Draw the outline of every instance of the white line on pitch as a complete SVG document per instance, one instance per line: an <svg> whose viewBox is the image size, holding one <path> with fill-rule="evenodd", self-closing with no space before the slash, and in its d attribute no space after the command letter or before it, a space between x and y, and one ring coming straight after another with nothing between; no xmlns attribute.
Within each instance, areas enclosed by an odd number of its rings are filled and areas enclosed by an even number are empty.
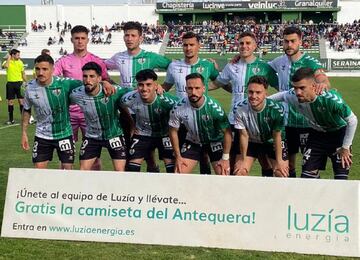
<svg viewBox="0 0 360 260"><path fill-rule="evenodd" d="M0 130L12 127L21 125L18 123L10 125L9 125L1 127L0 126Z"/></svg>

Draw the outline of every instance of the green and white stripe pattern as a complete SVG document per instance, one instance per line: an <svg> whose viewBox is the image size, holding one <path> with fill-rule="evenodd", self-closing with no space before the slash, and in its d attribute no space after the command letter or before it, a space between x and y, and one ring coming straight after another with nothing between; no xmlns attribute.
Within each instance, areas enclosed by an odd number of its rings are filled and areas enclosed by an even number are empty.
<svg viewBox="0 0 360 260"><path fill-rule="evenodd" d="M278 86L277 76L274 70L264 61L258 58L256 58L253 62L247 63L241 60L234 64L230 63L226 65L221 73L216 80L225 85L231 83L232 87L232 103L231 108L229 115L229 120L232 125L234 123L234 119L233 110L236 104L244 100L247 96L247 86L249 79L253 76L264 76L268 81L271 86L276 87Z"/></svg>
<svg viewBox="0 0 360 260"><path fill-rule="evenodd" d="M313 128L319 131L330 132L335 131L347 125L345 119L349 117L352 113L350 108L341 97L335 90L331 90L322 94L317 96L315 100L311 102L301 103L299 102L293 89L292 89L284 94L284 100L292 105L295 109L301 113L308 119L310 123Z"/></svg>
<svg viewBox="0 0 360 260"><path fill-rule="evenodd" d="M125 93L129 91L127 88L121 89L118 87L116 87L116 91L113 95L106 97L101 86L99 93L95 96L88 95L85 91L85 86L80 86L82 87L77 88L71 92L70 96L71 102L78 104L81 108L84 114L86 123L86 137L91 138L98 140L108 140L117 136L121 135L123 131L118 118L119 117L118 108L119 103L120 99Z"/></svg>
<svg viewBox="0 0 360 260"><path fill-rule="evenodd" d="M148 52L142 49L137 55L133 56L129 55L127 51L117 53L109 59L105 61L106 66L110 69L115 69L120 72L121 84L122 87L134 88L137 84L135 77L138 72L145 69L167 69L171 61L167 58L161 55L152 52Z"/></svg>
<svg viewBox="0 0 360 260"><path fill-rule="evenodd" d="M215 80L219 73L216 69L213 63L208 60L204 59L199 59L196 63L191 65L186 63L183 58L182 60L178 60L174 61L169 65L166 76L165 82L169 84L175 84L176 96L182 98L187 96L185 89L186 85L186 76L192 73L197 73L201 74L204 78L205 82L206 92L207 94L209 80Z"/></svg>
<svg viewBox="0 0 360 260"><path fill-rule="evenodd" d="M128 93L124 95L121 99L121 103L131 109L135 113L136 119L136 129L139 135L154 137L163 137L168 136L168 128L169 114L171 110L178 100L179 99L165 92L163 95L157 95L155 99L152 103L148 104L143 102L137 90Z"/></svg>
<svg viewBox="0 0 360 260"><path fill-rule="evenodd" d="M282 136L284 136L284 111L283 107L281 103L269 99L265 99L265 103L264 107L261 111L257 111L253 110L247 99L243 101L238 103L234 109L235 121L234 127L237 129L246 129L249 136L249 141L257 143L273 143L273 131L282 131Z"/></svg>
<svg viewBox="0 0 360 260"><path fill-rule="evenodd" d="M67 78L53 77L51 85L45 86L39 85L35 79L29 82L25 91L24 104L24 108L27 109L33 108L37 120L35 136L50 140L56 140L71 136L72 134L72 129L70 124L69 107L69 95L72 90L82 85L82 81L75 80Z"/></svg>
<svg viewBox="0 0 360 260"><path fill-rule="evenodd" d="M298 69L303 68L311 68L315 71L324 67L321 64L317 59L312 57L305 52L297 61L292 62L287 55L283 55L269 62L270 66L272 66L278 74L279 80L279 91L284 91L288 90L292 88L291 83L291 78ZM286 109L288 110L287 126L294 127L309 127L309 123L301 114L297 113L292 107Z"/></svg>
<svg viewBox="0 0 360 260"><path fill-rule="evenodd" d="M170 116L169 125L175 128L179 128L181 123L184 124L188 132L186 138L189 141L199 144L208 144L211 142L223 142L223 129L230 127L226 114L220 105L213 99L205 95L205 100L203 104L200 108L194 108L187 97L178 102L171 112Z"/></svg>

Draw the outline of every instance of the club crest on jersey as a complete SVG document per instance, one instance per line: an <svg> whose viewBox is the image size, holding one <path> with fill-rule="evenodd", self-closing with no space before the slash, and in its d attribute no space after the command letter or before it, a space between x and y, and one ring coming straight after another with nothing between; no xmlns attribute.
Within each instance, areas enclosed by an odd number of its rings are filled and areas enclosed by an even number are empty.
<svg viewBox="0 0 360 260"><path fill-rule="evenodd" d="M205 121L209 121L210 120L210 116L208 115L202 115L202 119Z"/></svg>
<svg viewBox="0 0 360 260"><path fill-rule="evenodd" d="M326 110L326 108L321 106L319 107L317 107L317 109L320 113L324 113Z"/></svg>
<svg viewBox="0 0 360 260"><path fill-rule="evenodd" d="M139 60L138 58L138 63L142 65L143 64L147 61L146 60L145 58L140 58Z"/></svg>
<svg viewBox="0 0 360 260"><path fill-rule="evenodd" d="M253 75L254 74L258 74L260 72L260 68L256 67L254 68L252 68Z"/></svg>
<svg viewBox="0 0 360 260"><path fill-rule="evenodd" d="M154 111L155 113L160 114L161 114L162 111L161 108L155 108Z"/></svg>
<svg viewBox="0 0 360 260"><path fill-rule="evenodd" d="M53 92L52 93L57 96L59 96L61 93L61 89L55 89L51 91Z"/></svg>
<svg viewBox="0 0 360 260"><path fill-rule="evenodd" d="M197 68L196 71L201 74L204 70L205 69L201 66Z"/></svg>
<svg viewBox="0 0 360 260"><path fill-rule="evenodd" d="M105 97L101 99L101 101L103 104L107 104L109 101L109 97Z"/></svg>

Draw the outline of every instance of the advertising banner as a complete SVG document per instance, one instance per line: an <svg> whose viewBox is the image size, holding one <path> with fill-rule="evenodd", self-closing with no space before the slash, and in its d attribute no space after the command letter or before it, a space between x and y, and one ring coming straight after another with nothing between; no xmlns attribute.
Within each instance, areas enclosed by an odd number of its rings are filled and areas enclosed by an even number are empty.
<svg viewBox="0 0 360 260"><path fill-rule="evenodd" d="M330 59L331 63L331 70L347 70L345 71L354 70L359 70L360 68L360 59Z"/></svg>
<svg viewBox="0 0 360 260"><path fill-rule="evenodd" d="M156 9L160 11L165 10L211 10L242 9L272 9L276 8L280 9L307 8L337 8L337 0L282 0L278 1L272 0L269 1L182 1L165 1L156 3Z"/></svg>
<svg viewBox="0 0 360 260"><path fill-rule="evenodd" d="M252 177L185 175L173 174L157 174L71 171L27 169L10 169L1 235L7 237L115 242L243 249L349 256L359 256L359 181L313 180Z"/></svg>

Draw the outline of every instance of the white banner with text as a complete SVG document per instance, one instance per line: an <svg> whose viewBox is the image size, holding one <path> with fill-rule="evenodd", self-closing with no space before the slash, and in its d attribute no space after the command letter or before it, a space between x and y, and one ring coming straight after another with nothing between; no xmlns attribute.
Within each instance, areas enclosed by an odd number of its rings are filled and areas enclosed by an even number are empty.
<svg viewBox="0 0 360 260"><path fill-rule="evenodd" d="M359 223L359 181L312 180L252 177L218 176L162 174L101 172L94 172L24 169L10 169L6 197L1 236L7 237L115 242L243 249L348 256L360 256Z"/></svg>

